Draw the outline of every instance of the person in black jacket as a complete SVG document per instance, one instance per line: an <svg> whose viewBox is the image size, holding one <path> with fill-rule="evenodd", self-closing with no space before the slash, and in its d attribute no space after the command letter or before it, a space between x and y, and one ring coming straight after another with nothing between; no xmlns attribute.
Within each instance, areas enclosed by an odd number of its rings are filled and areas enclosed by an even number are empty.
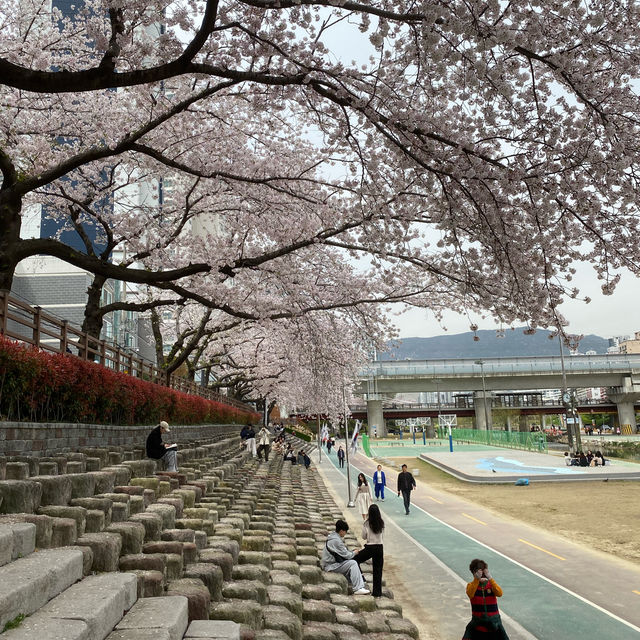
<svg viewBox="0 0 640 640"><path fill-rule="evenodd" d="M410 499L411 491L416 488L416 484L412 474L407 471L407 465L403 464L401 468L401 472L398 476L397 483L397 493L399 497L402 492L406 515L409 515Z"/></svg>
<svg viewBox="0 0 640 640"><path fill-rule="evenodd" d="M156 460L164 459L167 471L177 472L177 446L163 443L162 438L162 433L170 433L169 424L165 421L161 421L149 434L146 441L146 449L147 457Z"/></svg>

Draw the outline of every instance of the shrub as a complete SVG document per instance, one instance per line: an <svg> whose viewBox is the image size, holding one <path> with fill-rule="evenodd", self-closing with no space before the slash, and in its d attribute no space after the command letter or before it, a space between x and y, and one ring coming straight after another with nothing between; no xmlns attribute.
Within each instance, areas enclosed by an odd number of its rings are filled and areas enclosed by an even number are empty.
<svg viewBox="0 0 640 640"><path fill-rule="evenodd" d="M179 424L220 423L244 423L258 419L258 414L159 385L65 354L52 354L0 337L0 415L7 420L42 422L68 422L130 425L155 423L163 419Z"/></svg>

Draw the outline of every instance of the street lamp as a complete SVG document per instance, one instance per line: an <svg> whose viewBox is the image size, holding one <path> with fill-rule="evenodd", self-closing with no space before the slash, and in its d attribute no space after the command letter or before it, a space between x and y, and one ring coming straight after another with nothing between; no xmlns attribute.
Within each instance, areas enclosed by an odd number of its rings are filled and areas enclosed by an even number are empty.
<svg viewBox="0 0 640 640"><path fill-rule="evenodd" d="M355 504L352 498L351 492L350 473L349 450L349 446L348 413L345 384L343 387L342 391L343 395L343 403L345 435L345 459L347 472L348 500L347 507L351 508L355 508Z"/></svg>
<svg viewBox="0 0 640 640"><path fill-rule="evenodd" d="M475 364L479 365L481 369L481 373L483 396L483 406L484 410L485 426L486 430L489 430L489 422L487 404L486 389L484 371L484 360L476 360Z"/></svg>
<svg viewBox="0 0 640 640"><path fill-rule="evenodd" d="M436 386L437 402L437 406L438 428L440 434L441 432L442 425L441 418L441 399L440 395L439 384L443 381L438 378L434 378L434 382Z"/></svg>
<svg viewBox="0 0 640 640"><path fill-rule="evenodd" d="M581 450L580 433L579 423L576 419L575 404L575 394L568 392L564 355L561 335L558 334L559 345L560 349L562 377L562 398L565 409L571 415L571 424L567 423L567 434L569 447L572 452Z"/></svg>

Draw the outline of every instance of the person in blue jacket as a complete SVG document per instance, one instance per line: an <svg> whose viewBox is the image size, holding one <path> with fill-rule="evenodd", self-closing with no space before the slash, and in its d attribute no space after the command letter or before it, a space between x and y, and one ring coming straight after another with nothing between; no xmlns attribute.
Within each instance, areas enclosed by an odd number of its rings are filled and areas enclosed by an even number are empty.
<svg viewBox="0 0 640 640"><path fill-rule="evenodd" d="M384 501L384 488L386 485L386 477L381 465L378 465L376 470L373 475L374 489L375 496L376 500L380 500Z"/></svg>

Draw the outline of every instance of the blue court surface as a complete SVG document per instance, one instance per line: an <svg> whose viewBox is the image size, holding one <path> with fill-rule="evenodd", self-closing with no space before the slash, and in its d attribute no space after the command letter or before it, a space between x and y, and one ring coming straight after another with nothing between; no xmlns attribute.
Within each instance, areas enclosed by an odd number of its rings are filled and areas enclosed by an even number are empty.
<svg viewBox="0 0 640 640"><path fill-rule="evenodd" d="M373 457L381 459L399 457L416 457L462 480L473 482L492 483L511 483L520 478L527 478L537 481L559 481L621 479L640 480L640 463L610 459L609 464L604 467L570 467L565 464L564 456L476 444L454 444L453 453L449 449L449 444L442 441L425 445L417 441L415 445L411 442L371 442L371 450Z"/></svg>

